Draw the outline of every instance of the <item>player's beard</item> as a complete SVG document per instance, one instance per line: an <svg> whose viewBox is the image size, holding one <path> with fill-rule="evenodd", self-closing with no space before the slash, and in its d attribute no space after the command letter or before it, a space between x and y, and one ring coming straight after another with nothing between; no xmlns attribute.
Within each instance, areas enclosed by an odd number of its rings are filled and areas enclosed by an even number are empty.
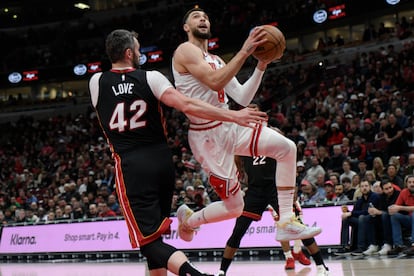
<svg viewBox="0 0 414 276"><path fill-rule="evenodd" d="M199 29L194 28L192 31L194 37L196 38L203 39L207 39L211 38L211 33L210 31L206 33L203 33L198 30Z"/></svg>
<svg viewBox="0 0 414 276"><path fill-rule="evenodd" d="M133 67L136 68L140 68L139 56L137 56L134 52L133 55L133 59L132 57Z"/></svg>

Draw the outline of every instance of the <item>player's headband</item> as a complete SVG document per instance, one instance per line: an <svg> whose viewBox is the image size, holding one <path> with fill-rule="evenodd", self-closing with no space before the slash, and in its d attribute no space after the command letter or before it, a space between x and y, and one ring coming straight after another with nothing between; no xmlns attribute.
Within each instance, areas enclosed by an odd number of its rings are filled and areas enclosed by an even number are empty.
<svg viewBox="0 0 414 276"><path fill-rule="evenodd" d="M193 8L186 12L186 13L183 18L183 22L181 23L185 24L190 14L195 11L199 11L204 12L204 10L198 7L194 7L196 8Z"/></svg>

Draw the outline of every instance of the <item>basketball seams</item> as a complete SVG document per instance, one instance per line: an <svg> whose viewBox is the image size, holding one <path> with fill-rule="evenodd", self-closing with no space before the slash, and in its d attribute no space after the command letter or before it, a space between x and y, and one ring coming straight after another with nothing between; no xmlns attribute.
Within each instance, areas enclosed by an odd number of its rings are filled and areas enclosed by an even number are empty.
<svg viewBox="0 0 414 276"><path fill-rule="evenodd" d="M256 53L253 53L253 56L260 59L274 59L279 58L280 54L283 55L283 50L284 45L282 45L282 43L284 36L282 32L280 30L273 26L267 25L263 25L268 41L259 46ZM259 48L263 48L262 52Z"/></svg>

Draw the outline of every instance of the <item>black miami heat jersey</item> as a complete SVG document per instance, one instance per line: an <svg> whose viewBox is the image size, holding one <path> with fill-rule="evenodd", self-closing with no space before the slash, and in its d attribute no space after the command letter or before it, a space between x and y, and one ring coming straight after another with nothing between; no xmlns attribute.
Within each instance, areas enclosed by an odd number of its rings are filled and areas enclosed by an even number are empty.
<svg viewBox="0 0 414 276"><path fill-rule="evenodd" d="M271 185L275 185L276 160L274 159L263 156L259 156L251 157L243 156L242 158L244 171L248 176L248 188L258 187L262 188Z"/></svg>
<svg viewBox="0 0 414 276"><path fill-rule="evenodd" d="M122 153L131 149L135 149L151 145L166 143L166 138L160 103L151 90L147 82L146 72L139 69L130 69L126 70L113 70L102 73L99 79L99 93L96 108L101 125L114 151L118 153Z"/></svg>

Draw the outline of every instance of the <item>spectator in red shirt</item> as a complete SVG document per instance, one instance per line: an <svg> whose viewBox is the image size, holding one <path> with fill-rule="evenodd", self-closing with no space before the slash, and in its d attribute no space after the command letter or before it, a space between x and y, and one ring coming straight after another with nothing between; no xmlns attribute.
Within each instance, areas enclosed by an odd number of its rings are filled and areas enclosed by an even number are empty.
<svg viewBox="0 0 414 276"><path fill-rule="evenodd" d="M100 217L116 217L117 215L116 213L109 208L106 202L102 202L98 203L99 214L97 215Z"/></svg>
<svg viewBox="0 0 414 276"><path fill-rule="evenodd" d="M331 148L332 147L335 145L340 144L342 144L342 140L345 136L344 134L340 129L338 123L332 123L330 127L330 132L328 135L327 142L327 146Z"/></svg>
<svg viewBox="0 0 414 276"><path fill-rule="evenodd" d="M402 252L406 253L408 255L414 255L414 211L414 175L408 175L405 180L406 182L406 188L402 190L395 203L387 208L391 217L391 222L394 247L388 254L398 254ZM402 233L402 229L403 227L411 230L411 247L407 249L403 244Z"/></svg>

